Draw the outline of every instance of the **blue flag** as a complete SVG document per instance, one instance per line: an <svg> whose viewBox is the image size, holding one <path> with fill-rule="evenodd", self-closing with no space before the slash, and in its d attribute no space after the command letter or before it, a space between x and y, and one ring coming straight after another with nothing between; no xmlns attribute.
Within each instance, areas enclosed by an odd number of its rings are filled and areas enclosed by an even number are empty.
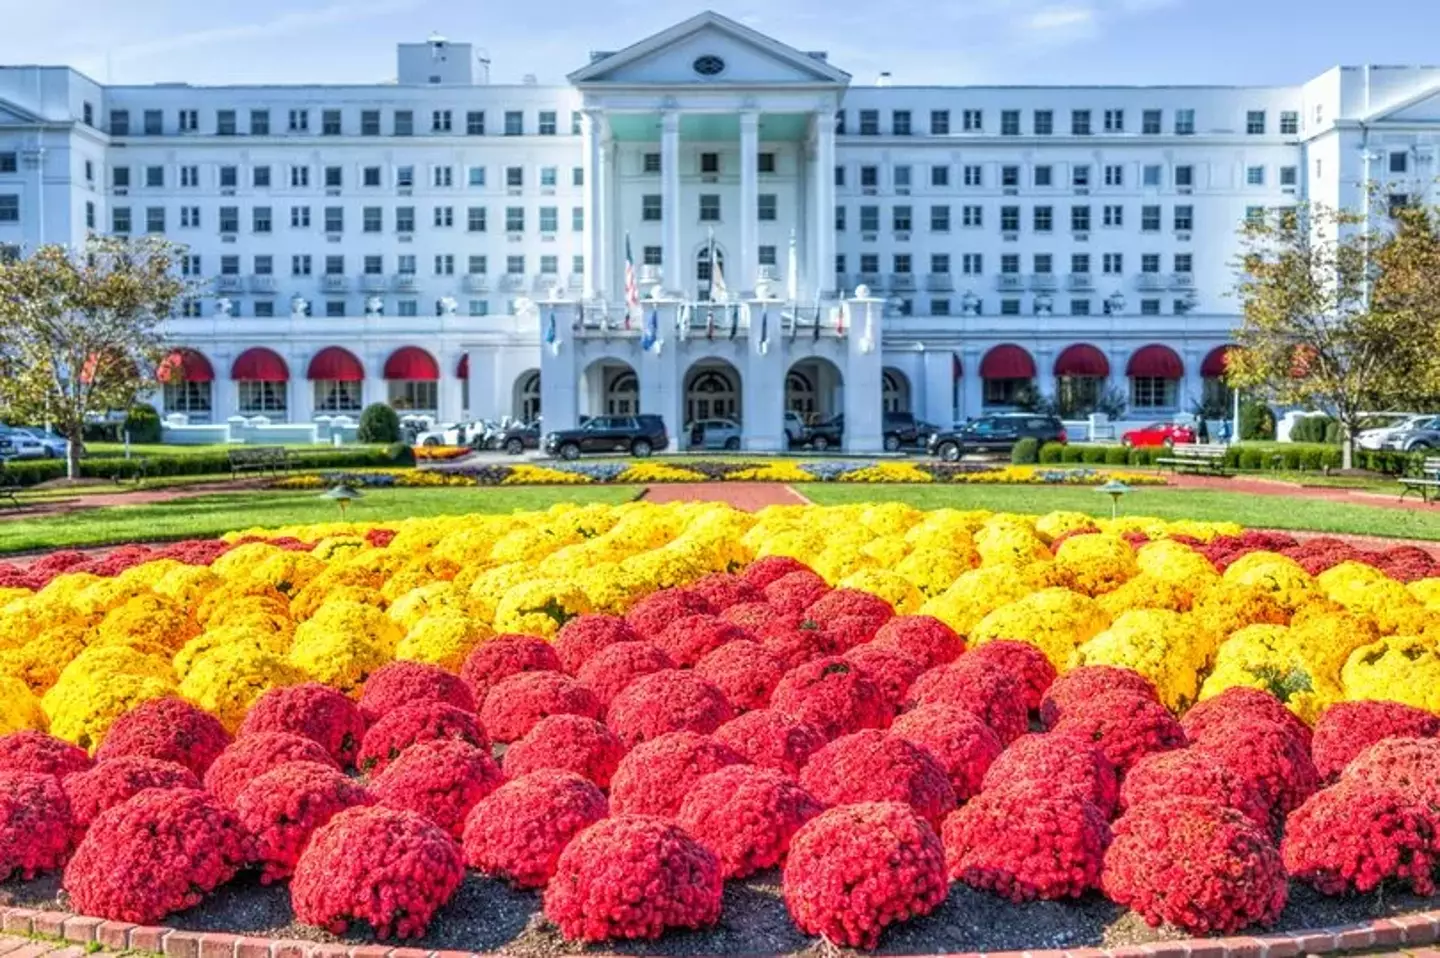
<svg viewBox="0 0 1440 958"><path fill-rule="evenodd" d="M654 348L658 340L658 326L659 322L658 309L653 309L648 319L641 340L642 350L649 351Z"/></svg>
<svg viewBox="0 0 1440 958"><path fill-rule="evenodd" d="M554 344L557 338L556 317L553 309L549 315L547 327L545 335L545 342L548 344Z"/></svg>
<svg viewBox="0 0 1440 958"><path fill-rule="evenodd" d="M759 350L763 356L768 350L768 308L762 312L762 316L759 343Z"/></svg>

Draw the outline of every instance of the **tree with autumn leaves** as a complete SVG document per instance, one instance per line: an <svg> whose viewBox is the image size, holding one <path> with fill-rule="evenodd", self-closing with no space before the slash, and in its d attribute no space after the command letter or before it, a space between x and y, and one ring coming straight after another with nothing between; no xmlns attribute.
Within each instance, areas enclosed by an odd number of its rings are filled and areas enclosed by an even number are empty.
<svg viewBox="0 0 1440 958"><path fill-rule="evenodd" d="M174 245L156 237L130 240L108 237L91 239L81 248L42 246L25 258L0 263L0 408L9 422L46 422L69 440L68 476L76 478L85 424L97 416L128 408L140 393L153 389L167 374L163 326L189 285L177 275L178 251Z"/></svg>
<svg viewBox="0 0 1440 958"><path fill-rule="evenodd" d="M1364 411L1391 408L1418 408L1440 396L1440 211L1419 205L1390 210L1380 223L1367 223L1363 215L1311 204L1247 223L1242 230L1236 293L1242 305L1242 322L1227 361L1226 379L1234 387L1254 389L1278 403L1324 409L1336 417L1343 431L1343 468L1351 468L1353 444Z"/></svg>

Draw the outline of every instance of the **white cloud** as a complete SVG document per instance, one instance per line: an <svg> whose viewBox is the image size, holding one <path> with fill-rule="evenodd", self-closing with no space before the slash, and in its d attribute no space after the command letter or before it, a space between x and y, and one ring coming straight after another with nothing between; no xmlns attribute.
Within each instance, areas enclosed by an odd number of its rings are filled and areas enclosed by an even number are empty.
<svg viewBox="0 0 1440 958"><path fill-rule="evenodd" d="M1094 26L1096 15L1094 9L1087 6L1052 6L1039 9L1022 18L1020 25L1023 29L1039 31L1059 31L1066 32L1087 31Z"/></svg>

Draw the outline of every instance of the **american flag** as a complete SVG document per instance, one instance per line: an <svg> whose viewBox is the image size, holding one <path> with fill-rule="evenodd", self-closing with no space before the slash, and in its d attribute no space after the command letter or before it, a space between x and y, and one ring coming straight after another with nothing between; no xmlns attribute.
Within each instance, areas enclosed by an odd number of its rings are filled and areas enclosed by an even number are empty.
<svg viewBox="0 0 1440 958"><path fill-rule="evenodd" d="M638 311L640 306L640 296L637 275L631 247L630 237L627 232L625 239L625 300L626 306L624 318L624 329L631 329L631 314Z"/></svg>

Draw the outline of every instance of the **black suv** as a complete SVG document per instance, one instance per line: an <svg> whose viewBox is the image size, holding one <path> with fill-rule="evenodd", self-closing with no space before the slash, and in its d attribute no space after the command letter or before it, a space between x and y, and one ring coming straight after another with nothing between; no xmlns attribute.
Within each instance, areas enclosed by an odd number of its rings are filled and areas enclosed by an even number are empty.
<svg viewBox="0 0 1440 958"><path fill-rule="evenodd" d="M582 453L628 453L637 457L648 457L652 452L666 449L670 440L661 416L651 414L634 416L599 416L588 419L577 429L557 431L546 434L543 441L544 450L547 454L569 460L577 459Z"/></svg>
<svg viewBox="0 0 1440 958"><path fill-rule="evenodd" d="M991 414L968 422L957 428L936 432L929 437L926 444L927 452L947 461L958 461L965 453L1008 452L1022 438L1035 438L1042 444L1049 442L1066 442L1066 434L1062 423L1057 417L1023 413Z"/></svg>

